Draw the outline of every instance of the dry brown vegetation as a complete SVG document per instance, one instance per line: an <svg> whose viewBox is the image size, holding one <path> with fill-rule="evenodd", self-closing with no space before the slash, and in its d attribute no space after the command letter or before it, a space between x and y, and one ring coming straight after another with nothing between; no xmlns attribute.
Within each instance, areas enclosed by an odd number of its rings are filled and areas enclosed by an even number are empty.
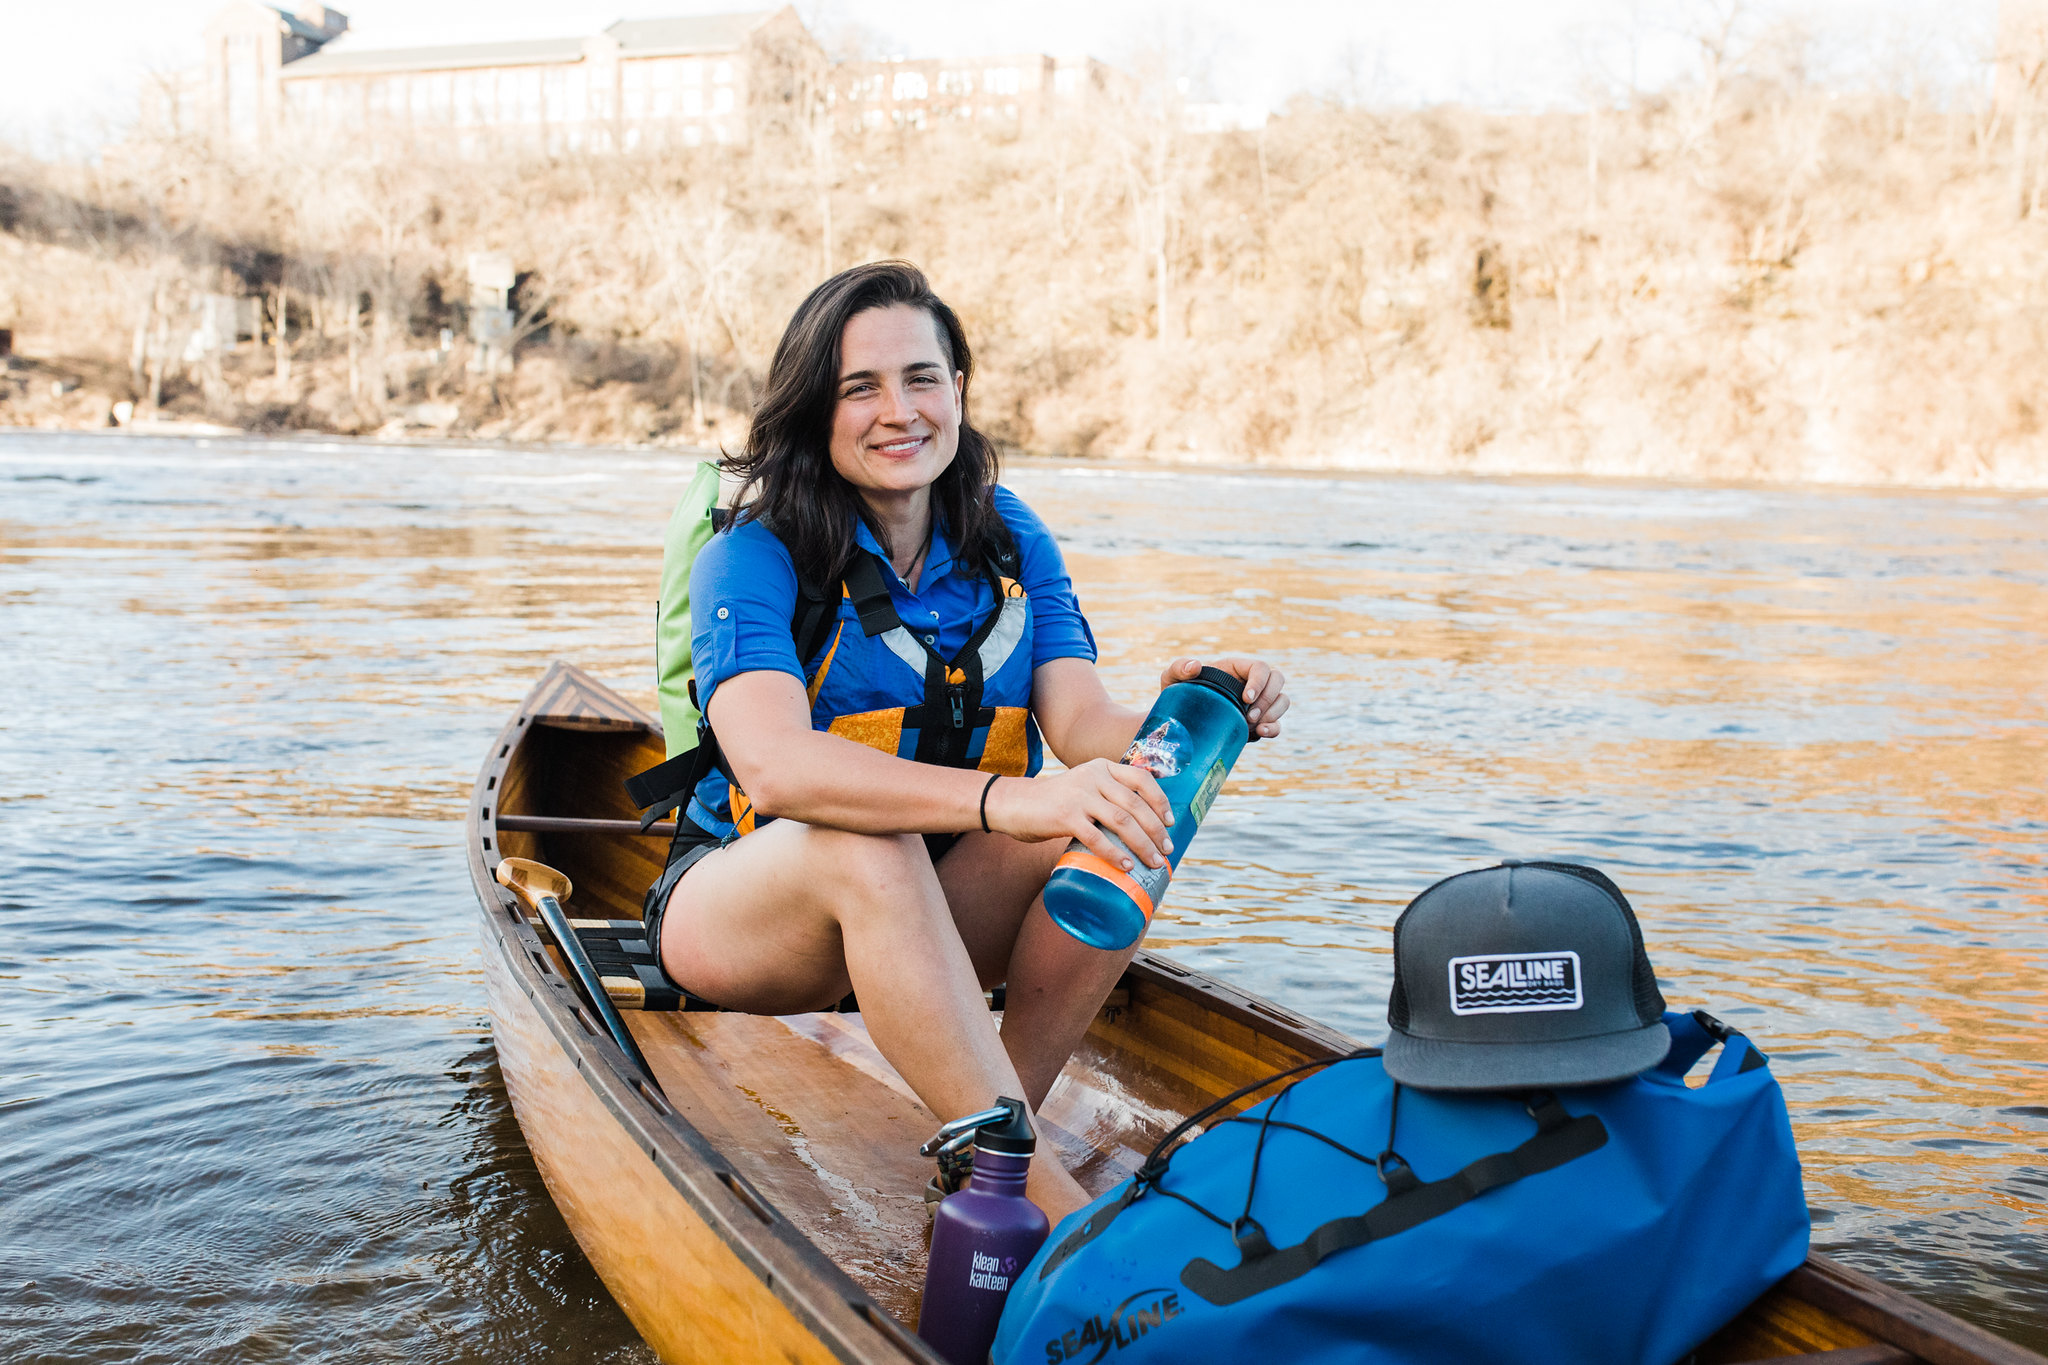
<svg viewBox="0 0 2048 1365"><path fill-rule="evenodd" d="M238 160L190 143L136 141L92 167L0 162L0 322L35 361L30 381L0 386L0 423L103 421L112 402L240 427L364 432L418 426L457 433L606 442L735 440L783 319L826 269L885 255L919 261L964 314L978 349L977 421L1011 447L1034 452L1444 471L1543 472L2001 486L2048 485L2048 220L2042 216L2042 136L2029 100L1845 92L1728 60L1688 87L1574 114L1496 115L1451 108L1391 112L1303 100L1259 133L1189 134L1164 106L1140 106L994 141L941 132L664 154L482 163L411 150ZM509 251L521 271L517 372L493 380L466 369L464 259L483 248ZM266 340L215 360L183 361L180 326L196 293L224 289L265 299ZM83 380L79 392L51 399L47 375Z"/></svg>

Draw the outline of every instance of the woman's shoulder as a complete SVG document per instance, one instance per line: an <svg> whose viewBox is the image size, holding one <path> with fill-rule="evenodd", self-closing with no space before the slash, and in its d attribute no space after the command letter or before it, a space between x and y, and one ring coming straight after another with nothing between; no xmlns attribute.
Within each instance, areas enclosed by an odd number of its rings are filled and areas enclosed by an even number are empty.
<svg viewBox="0 0 2048 1365"><path fill-rule="evenodd" d="M991 486L993 504L999 516L1016 537L1050 536L1050 532L1041 518L1020 495L1003 484L998 483Z"/></svg>
<svg viewBox="0 0 2048 1365"><path fill-rule="evenodd" d="M692 566L692 584L734 580L787 586L788 593L795 594L796 572L792 556L786 545L764 525L753 519L731 524L710 537L700 549Z"/></svg>
<svg viewBox="0 0 2048 1365"><path fill-rule="evenodd" d="M783 541L761 521L751 518L744 520L735 517L707 541L700 555L716 553L720 555L751 559L766 557L793 564L792 556Z"/></svg>

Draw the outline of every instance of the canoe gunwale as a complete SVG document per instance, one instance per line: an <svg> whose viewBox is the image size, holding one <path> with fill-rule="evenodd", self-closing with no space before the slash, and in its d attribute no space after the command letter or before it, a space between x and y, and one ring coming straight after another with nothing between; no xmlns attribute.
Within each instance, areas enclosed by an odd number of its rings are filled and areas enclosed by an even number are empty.
<svg viewBox="0 0 2048 1365"><path fill-rule="evenodd" d="M1887 1344L1906 1351L1929 1365L2042 1365L2041 1355L1936 1308L1844 1264L1819 1255L1810 1255L1808 1261L1780 1282L1780 1288L1805 1302L1821 1308Z"/></svg>
<svg viewBox="0 0 2048 1365"><path fill-rule="evenodd" d="M543 939L528 922L516 899L496 883L494 873L500 857L493 818L495 795L537 718L532 706L562 669L581 673L558 661L524 698L516 714L499 733L475 784L465 820L468 863L488 939L560 1048L614 1122L622 1128L691 1209L827 1349L845 1361L944 1363L753 1187L695 1127L652 1089L613 1040L591 1021L574 984L550 969L544 975L539 964L548 960Z"/></svg>
<svg viewBox="0 0 2048 1365"><path fill-rule="evenodd" d="M1242 991L1221 980L1171 962L1142 948L1127 969L1127 977L1190 1001L1293 1048L1316 1060L1335 1059L1365 1046L1341 1032L1264 999Z"/></svg>

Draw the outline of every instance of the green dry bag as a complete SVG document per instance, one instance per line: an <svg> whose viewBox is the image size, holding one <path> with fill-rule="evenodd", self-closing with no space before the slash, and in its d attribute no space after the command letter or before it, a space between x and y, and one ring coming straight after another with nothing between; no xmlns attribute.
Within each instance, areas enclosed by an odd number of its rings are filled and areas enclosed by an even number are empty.
<svg viewBox="0 0 2048 1365"><path fill-rule="evenodd" d="M709 461L700 464L672 514L665 533L661 585L657 617L657 673L660 718L664 729L668 756L672 758L696 746L699 711L690 698L690 683L693 677L690 578L694 559L715 532L713 515L719 499L720 479L717 464Z"/></svg>

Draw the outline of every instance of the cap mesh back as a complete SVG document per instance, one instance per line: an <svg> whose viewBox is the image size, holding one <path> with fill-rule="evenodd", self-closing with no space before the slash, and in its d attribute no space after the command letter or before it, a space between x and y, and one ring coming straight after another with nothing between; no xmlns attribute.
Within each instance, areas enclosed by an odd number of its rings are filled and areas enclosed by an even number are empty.
<svg viewBox="0 0 2048 1365"><path fill-rule="evenodd" d="M1406 1031L1409 1023L1409 1006L1400 970L1399 941L1399 930L1397 925L1395 936L1395 972L1388 1005L1388 1023L1391 1028Z"/></svg>

